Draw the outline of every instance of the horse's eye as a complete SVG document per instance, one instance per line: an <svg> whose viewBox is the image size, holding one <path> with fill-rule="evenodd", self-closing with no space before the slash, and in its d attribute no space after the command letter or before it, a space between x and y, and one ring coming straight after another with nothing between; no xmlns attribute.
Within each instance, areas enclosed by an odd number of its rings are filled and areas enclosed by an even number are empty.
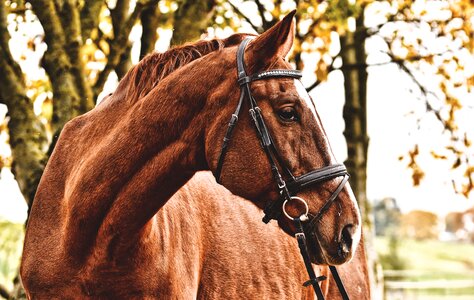
<svg viewBox="0 0 474 300"><path fill-rule="evenodd" d="M279 116L283 121L288 122L294 122L298 120L298 118L295 109L292 107L285 107L281 109L280 109L278 113Z"/></svg>

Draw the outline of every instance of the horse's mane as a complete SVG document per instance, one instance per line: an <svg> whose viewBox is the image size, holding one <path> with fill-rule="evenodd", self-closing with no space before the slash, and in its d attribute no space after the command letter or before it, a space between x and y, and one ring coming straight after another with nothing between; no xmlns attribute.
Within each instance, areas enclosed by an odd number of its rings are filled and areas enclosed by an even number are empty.
<svg viewBox="0 0 474 300"><path fill-rule="evenodd" d="M146 56L127 73L130 84L128 88L127 99L130 101L136 101L146 95L164 78L181 67L212 52L220 50L226 47L237 45L246 36L242 34L235 34L228 38L224 39L201 40L197 42L175 47L163 53L154 52Z"/></svg>

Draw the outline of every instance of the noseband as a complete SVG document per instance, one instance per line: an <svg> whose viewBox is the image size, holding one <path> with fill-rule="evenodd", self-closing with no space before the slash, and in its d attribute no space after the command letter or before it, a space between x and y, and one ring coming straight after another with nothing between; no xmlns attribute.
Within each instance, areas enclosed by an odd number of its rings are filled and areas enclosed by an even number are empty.
<svg viewBox="0 0 474 300"><path fill-rule="evenodd" d="M294 196L300 191L310 186L331 180L337 177L344 177L335 190L317 214L308 219L308 214L306 213L294 219L297 229L296 237L310 278L305 284L305 286L312 284L319 300L325 299L318 282L324 280L325 276L316 277L309 256L304 231L313 232L318 222L334 201L345 185L349 178L349 174L343 164L336 164L317 169L297 177L292 173L280 155L266 126L259 107L250 90L250 82L271 78L291 78L300 79L302 75L301 71L282 69L276 69L262 72L247 76L245 69L244 56L245 48L252 38L249 37L242 41L237 50L237 62L238 80L241 90L239 101L235 111L232 115L223 142L216 171L217 182L219 182L230 139L238 118L244 99L248 99L250 108L249 112L262 147L269 161L274 179L277 185L280 196L278 200L268 203L264 210L263 222L267 223L273 219L278 219L282 214L285 204L293 199L298 199L304 202L301 198ZM335 267L330 265L331 270L343 299L349 299ZM302 221L309 221L303 226ZM281 168L284 177L280 172Z"/></svg>

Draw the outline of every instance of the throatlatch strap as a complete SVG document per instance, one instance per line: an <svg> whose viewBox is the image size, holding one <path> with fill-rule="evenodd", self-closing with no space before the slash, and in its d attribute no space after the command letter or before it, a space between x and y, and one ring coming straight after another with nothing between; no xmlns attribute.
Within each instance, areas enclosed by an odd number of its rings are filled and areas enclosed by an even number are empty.
<svg viewBox="0 0 474 300"><path fill-rule="evenodd" d="M229 122L227 130L223 140L223 142L218 160L218 164L216 170L216 181L220 184L220 178L225 158L227 151L228 144L232 136L233 130L238 120L238 118L245 96L245 92L241 89L239 100L237 107ZM252 38L246 38L239 46L237 53L237 59L238 79L239 81L242 77L246 77L243 59L244 52L247 45ZM242 57L242 59L238 58Z"/></svg>
<svg viewBox="0 0 474 300"><path fill-rule="evenodd" d="M233 130L236 124L237 124L238 118L242 105L244 97L244 93L241 93L237 107L235 111L232 115L230 120L228 126L226 133L224 137L220 155L218 161L218 163L216 171L216 180L219 184L220 182L220 178L226 154L227 154L227 150L228 144L232 136Z"/></svg>

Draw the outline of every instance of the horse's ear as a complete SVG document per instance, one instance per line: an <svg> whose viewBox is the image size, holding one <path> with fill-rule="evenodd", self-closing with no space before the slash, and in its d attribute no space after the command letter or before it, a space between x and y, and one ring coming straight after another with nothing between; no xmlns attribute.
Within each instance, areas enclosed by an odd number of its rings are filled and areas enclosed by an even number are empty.
<svg viewBox="0 0 474 300"><path fill-rule="evenodd" d="M280 21L268 30L259 36L249 44L248 48L245 54L245 59L248 73L250 74L266 68L278 58L285 58L292 47L295 34L295 27L294 16L297 10L293 10Z"/></svg>

